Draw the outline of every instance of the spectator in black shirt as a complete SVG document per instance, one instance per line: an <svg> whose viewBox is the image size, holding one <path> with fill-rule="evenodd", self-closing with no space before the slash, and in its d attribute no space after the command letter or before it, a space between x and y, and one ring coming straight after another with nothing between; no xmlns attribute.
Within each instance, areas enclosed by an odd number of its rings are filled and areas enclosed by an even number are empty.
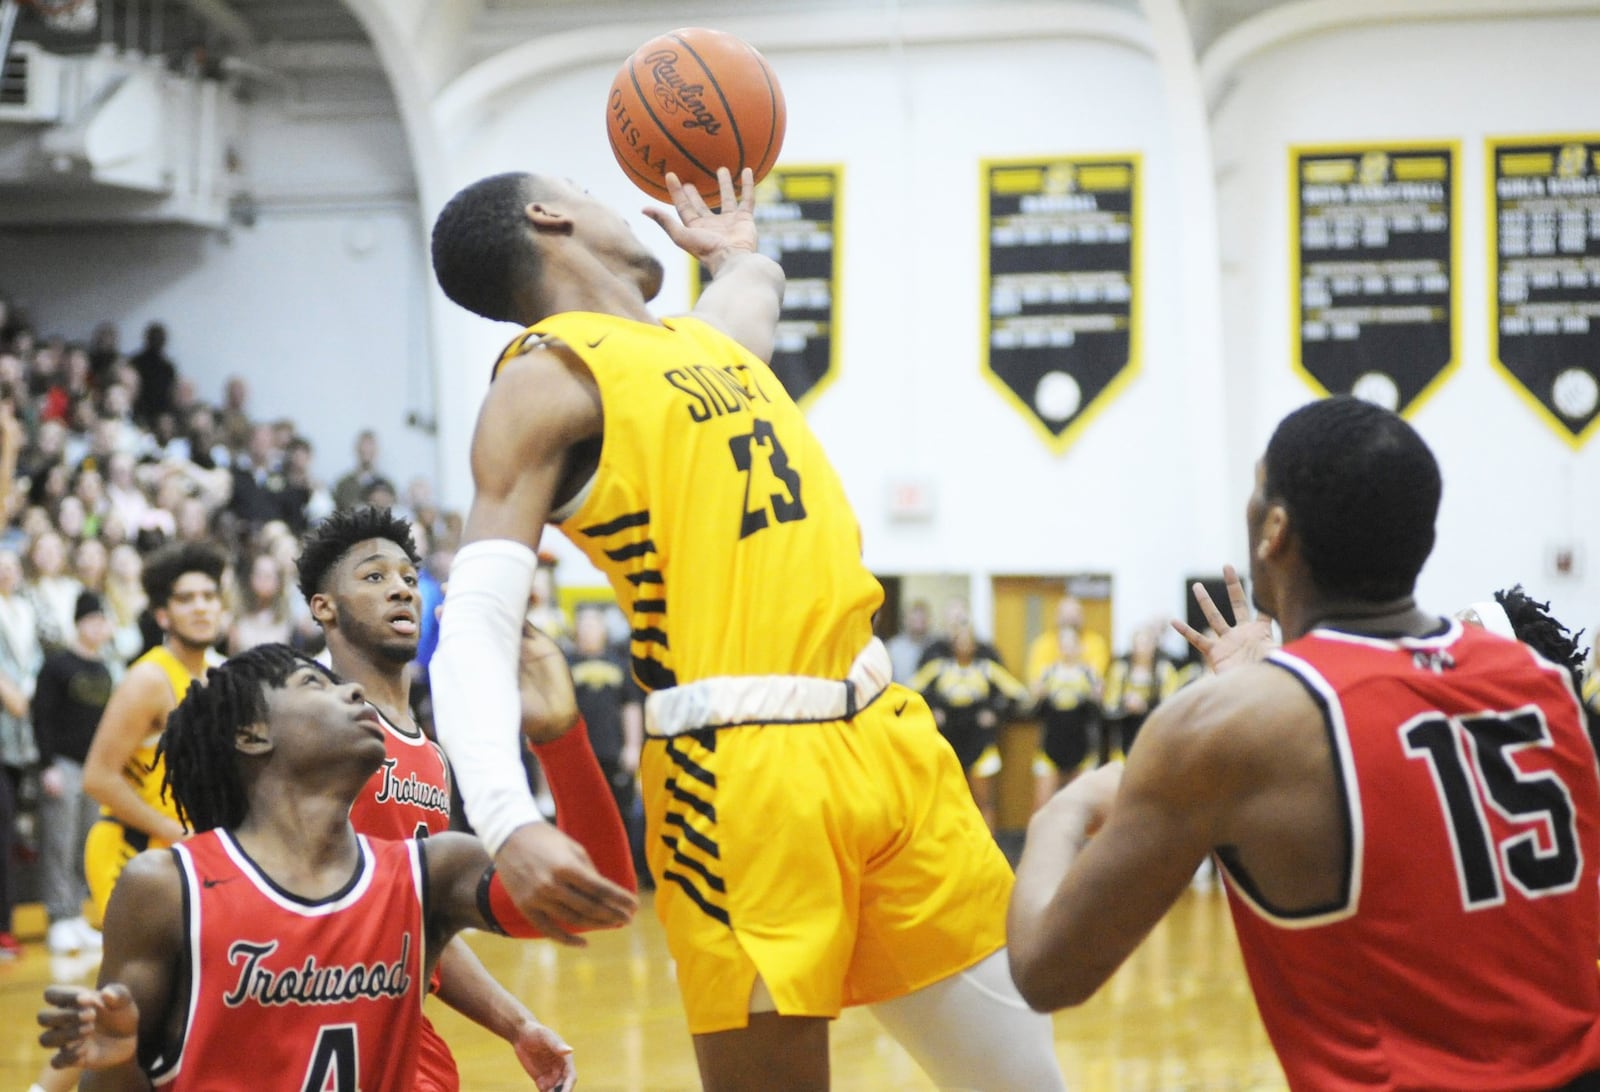
<svg viewBox="0 0 1600 1092"><path fill-rule="evenodd" d="M334 506L326 490L314 477L312 471L313 448L309 440L295 434L288 442L283 465L284 486L280 495L281 517L297 536L305 532L311 521L324 518L332 513Z"/></svg>
<svg viewBox="0 0 1600 1092"><path fill-rule="evenodd" d="M232 469L233 485L229 508L241 523L256 529L268 522L283 518L282 494L286 483L281 471L280 454L275 448L272 426L263 424L253 427L246 456L236 460Z"/></svg>
<svg viewBox="0 0 1600 1092"><path fill-rule="evenodd" d="M111 375L117 362L121 357L119 332L115 324L108 322L102 322L95 327L88 348L88 355L94 384L97 389L104 389L111 381Z"/></svg>
<svg viewBox="0 0 1600 1092"><path fill-rule="evenodd" d="M229 467L231 460L231 455L219 432L215 414L210 407L202 405L191 410L186 419L188 447L188 459L204 470L212 470Z"/></svg>
<svg viewBox="0 0 1600 1092"><path fill-rule="evenodd" d="M42 766L40 816L44 896L50 923L46 943L54 954L98 948L99 934L82 918L82 908L89 895L84 877L83 848L90 827L98 818L98 806L83 790L83 765L114 681L102 654L113 632L99 594L86 590L76 599L74 636L68 644L48 655L39 671L32 704L34 731Z"/></svg>

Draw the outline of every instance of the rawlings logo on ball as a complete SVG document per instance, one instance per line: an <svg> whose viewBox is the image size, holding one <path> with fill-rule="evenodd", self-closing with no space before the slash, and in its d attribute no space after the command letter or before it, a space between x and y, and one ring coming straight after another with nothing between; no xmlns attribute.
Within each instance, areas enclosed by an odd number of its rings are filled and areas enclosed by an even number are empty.
<svg viewBox="0 0 1600 1092"><path fill-rule="evenodd" d="M675 51L665 50L648 54L645 59L655 80L654 97L665 113L676 113L680 106L691 114L693 118L681 122L684 128L699 128L714 136L723 127L703 102L704 86L700 84L688 84L678 72L676 65L678 58Z"/></svg>
<svg viewBox="0 0 1600 1092"><path fill-rule="evenodd" d="M687 27L649 39L628 56L613 77L606 106L609 143L619 165L634 184L657 200L672 201L664 175L672 172L683 185L696 191L711 209L721 203L718 168L726 168L737 178L742 169L749 168L758 184L774 166L783 145L786 113L781 87L763 57L740 38L714 29Z"/></svg>

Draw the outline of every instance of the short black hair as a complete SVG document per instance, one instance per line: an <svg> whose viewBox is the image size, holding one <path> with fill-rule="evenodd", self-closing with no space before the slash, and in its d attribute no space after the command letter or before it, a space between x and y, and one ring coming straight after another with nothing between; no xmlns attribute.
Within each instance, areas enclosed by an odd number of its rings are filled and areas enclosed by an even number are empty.
<svg viewBox="0 0 1600 1092"><path fill-rule="evenodd" d="M1435 524L1442 488L1440 470L1429 448L1413 428L1394 413L1352 396L1336 396L1309 404L1283 418L1268 444L1265 459L1265 499L1284 506L1315 585L1324 593L1373 601L1409 595L1435 541Z"/></svg>
<svg viewBox="0 0 1600 1092"><path fill-rule="evenodd" d="M1529 646L1547 660L1565 668L1571 673L1575 685L1581 687L1584 666L1589 651L1578 643L1584 631L1572 632L1549 613L1550 602L1536 602L1518 583L1508 590L1497 590L1493 598L1504 610L1518 640Z"/></svg>
<svg viewBox="0 0 1600 1092"><path fill-rule="evenodd" d="M491 320L516 322L513 289L513 277L537 275L538 255L525 237L528 226L525 212L533 176L520 172L498 174L472 183L453 196L437 217L431 237L432 264L438 283L448 298L468 310Z"/></svg>
<svg viewBox="0 0 1600 1092"><path fill-rule="evenodd" d="M329 574L350 549L362 542L374 539L386 539L400 547L414 566L420 566L421 558L415 544L409 523L393 514L392 509L363 505L338 511L308 530L301 540L301 551L298 563L300 591L307 602L316 594L324 591Z"/></svg>
<svg viewBox="0 0 1600 1092"><path fill-rule="evenodd" d="M220 586L228 560L221 550L207 543L196 542L172 545L157 551L145 560L142 578L142 583L152 609L165 607L172 597L174 586L185 574L199 572L212 578Z"/></svg>
<svg viewBox="0 0 1600 1092"><path fill-rule="evenodd" d="M181 821L192 831L237 828L248 812L248 799L239 765L236 736L248 726L265 723L268 717L267 688L282 688L291 674L308 665L334 678L323 666L282 644L266 644L250 648L207 672L204 682L191 682L188 692L169 715L157 752L165 763L163 794L170 793Z"/></svg>

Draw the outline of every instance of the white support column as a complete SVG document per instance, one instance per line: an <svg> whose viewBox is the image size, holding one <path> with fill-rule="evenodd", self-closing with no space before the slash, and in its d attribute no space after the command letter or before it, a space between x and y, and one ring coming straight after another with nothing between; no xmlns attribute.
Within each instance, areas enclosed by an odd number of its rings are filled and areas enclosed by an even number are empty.
<svg viewBox="0 0 1600 1092"><path fill-rule="evenodd" d="M1226 513L1242 509L1247 482L1227 480L1228 467L1239 462L1229 458L1228 444L1251 442L1243 433L1239 398L1229 398L1223 348L1220 242L1214 166L1208 114L1190 28L1181 0L1140 0L1150 26L1154 52L1162 75L1173 139L1173 154L1179 177L1182 232L1174 252L1183 269L1184 291L1180 313L1169 316L1151 315L1149 321L1181 322L1187 354L1183 364L1183 388L1193 443L1185 447L1187 518L1184 530L1195 565L1221 565L1233 543L1227 529L1240 520L1225 521Z"/></svg>

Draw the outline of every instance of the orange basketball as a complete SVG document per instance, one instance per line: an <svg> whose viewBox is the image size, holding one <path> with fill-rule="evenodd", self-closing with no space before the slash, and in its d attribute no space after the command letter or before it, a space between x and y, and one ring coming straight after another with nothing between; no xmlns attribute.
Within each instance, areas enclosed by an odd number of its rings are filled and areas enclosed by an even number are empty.
<svg viewBox="0 0 1600 1092"><path fill-rule="evenodd" d="M612 151L628 177L645 192L661 200L669 200L664 177L670 170L687 186L697 189L712 209L721 203L716 170L727 166L737 180L742 168L751 167L758 182L768 173L778 157L785 133L786 107L777 78L761 54L733 34L705 28L684 28L659 36L639 47L625 62L612 82L607 104L607 129Z"/></svg>

